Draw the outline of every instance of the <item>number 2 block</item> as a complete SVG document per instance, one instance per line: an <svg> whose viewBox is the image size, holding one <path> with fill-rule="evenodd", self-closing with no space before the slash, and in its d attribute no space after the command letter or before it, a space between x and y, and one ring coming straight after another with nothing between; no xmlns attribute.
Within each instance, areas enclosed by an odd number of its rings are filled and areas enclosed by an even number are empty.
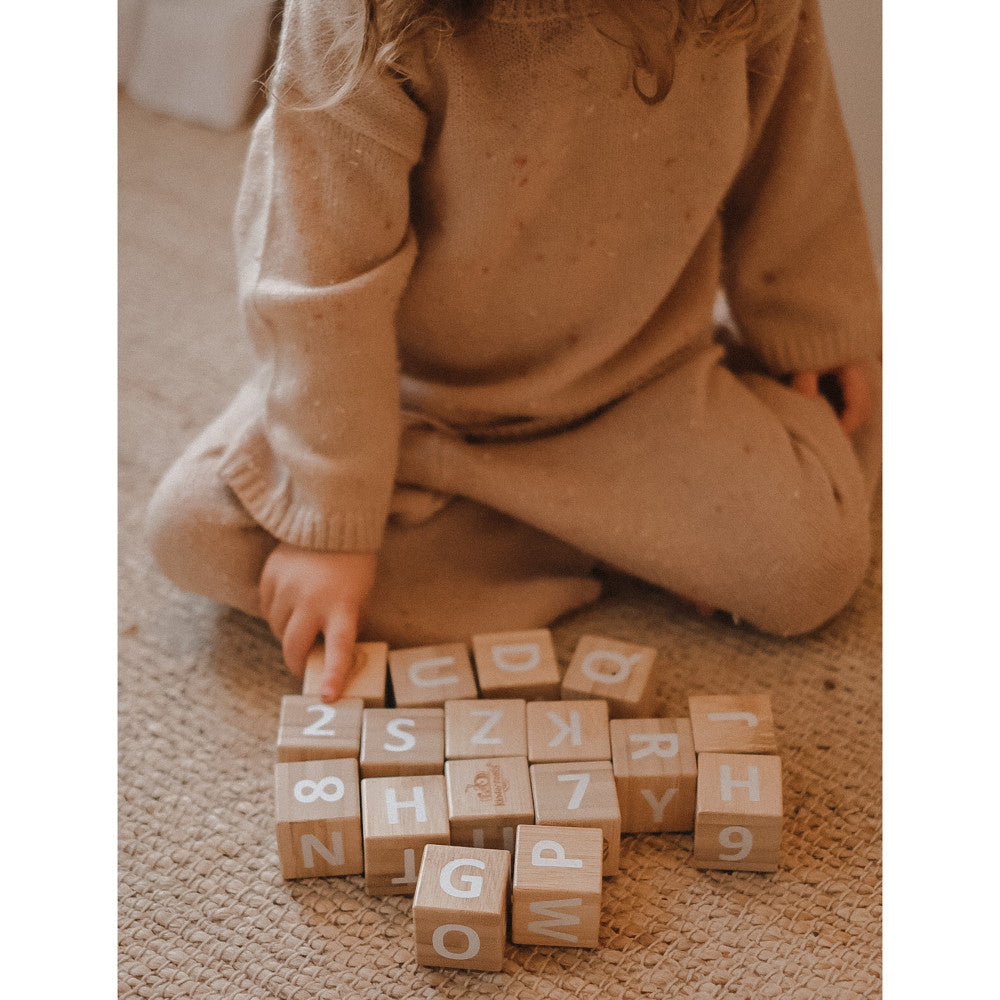
<svg viewBox="0 0 1000 1000"><path fill-rule="evenodd" d="M362 699L343 699L332 705L321 702L317 696L286 695L282 700L277 747L278 762L333 759L357 757L359 753L363 704Z"/></svg>
<svg viewBox="0 0 1000 1000"><path fill-rule="evenodd" d="M768 755L703 753L698 757L698 784L694 842L694 863L697 868L774 872L777 868L783 813L780 758Z"/></svg>

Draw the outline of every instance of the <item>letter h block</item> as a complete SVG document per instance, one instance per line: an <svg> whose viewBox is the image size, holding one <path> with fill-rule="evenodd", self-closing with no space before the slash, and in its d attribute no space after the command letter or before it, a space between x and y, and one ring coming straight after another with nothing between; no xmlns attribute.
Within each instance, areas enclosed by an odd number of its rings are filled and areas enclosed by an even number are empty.
<svg viewBox="0 0 1000 1000"><path fill-rule="evenodd" d="M430 844L424 848L412 909L417 962L421 965L496 972L502 969L507 929L507 891L510 869L510 854L504 850L491 850Z"/></svg>
<svg viewBox="0 0 1000 1000"><path fill-rule="evenodd" d="M460 642L442 645L394 650L388 654L388 665L396 707L443 707L446 700L478 698L478 690L467 647Z"/></svg>
<svg viewBox="0 0 1000 1000"><path fill-rule="evenodd" d="M427 844L450 844L450 836L444 775L428 775L361 779L361 793L364 851L365 891L370 895L413 895L417 882L417 865Z"/></svg>
<svg viewBox="0 0 1000 1000"><path fill-rule="evenodd" d="M610 723L613 768L621 811L623 833L663 832L689 832L694 826L697 778L697 767L689 719L613 719Z"/></svg>
<svg viewBox="0 0 1000 1000"><path fill-rule="evenodd" d="M572 828L538 825L526 825L518 827L514 862L511 916L511 941L520 945L551 945L565 947L597 947L600 927L602 884L601 864L602 835L600 830L592 828Z"/></svg>
<svg viewBox="0 0 1000 1000"><path fill-rule="evenodd" d="M363 868L362 832L357 762L351 758L338 760L279 763L275 766L276 831L282 876L286 879L362 874Z"/></svg>
<svg viewBox="0 0 1000 1000"><path fill-rule="evenodd" d="M767 872L776 872L783 814L780 757L767 755L702 753L698 758L698 784L694 842L694 863L697 868Z"/></svg>
<svg viewBox="0 0 1000 1000"><path fill-rule="evenodd" d="M551 632L546 629L477 635L472 637L473 653L480 692L485 699L521 698L528 701L557 699L560 695L561 674L555 652Z"/></svg>
<svg viewBox="0 0 1000 1000"><path fill-rule="evenodd" d="M561 685L561 697L566 700L593 698L602 698L608 702L610 718L639 717L648 714L653 682L653 668L657 655L656 648L629 644L602 637L585 636L580 639Z"/></svg>

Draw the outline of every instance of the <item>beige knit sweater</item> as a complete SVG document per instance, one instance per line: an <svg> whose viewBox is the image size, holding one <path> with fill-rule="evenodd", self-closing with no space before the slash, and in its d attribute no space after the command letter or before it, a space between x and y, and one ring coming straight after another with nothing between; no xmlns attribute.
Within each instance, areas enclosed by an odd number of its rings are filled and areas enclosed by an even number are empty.
<svg viewBox="0 0 1000 1000"><path fill-rule="evenodd" d="M495 0L487 17L471 32L429 43L411 54L407 82L375 78L344 104L322 107L338 83L327 51L349 4L344 0L289 0L270 104L255 127L235 223L241 299L261 365L251 391L259 393L257 416L234 440L224 460L224 476L247 509L272 535L297 545L329 549L377 549L394 487L401 407L461 433L524 435L574 422L654 378L711 330L713 300L721 282L744 340L775 373L826 367L879 352L879 298L856 181L814 0L762 0L753 37L721 51L686 46L678 55L674 85L665 101L649 106L634 92L628 52L596 31L574 0Z"/></svg>

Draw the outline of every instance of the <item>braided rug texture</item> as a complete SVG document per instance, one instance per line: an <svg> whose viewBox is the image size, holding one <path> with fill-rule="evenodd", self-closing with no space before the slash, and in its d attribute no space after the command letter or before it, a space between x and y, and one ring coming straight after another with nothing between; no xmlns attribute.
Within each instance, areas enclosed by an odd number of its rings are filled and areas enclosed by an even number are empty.
<svg viewBox="0 0 1000 1000"><path fill-rule="evenodd" d="M881 996L881 577L878 563L850 607L820 633L792 641L766 638L721 619L702 620L665 594L626 580L613 580L604 599L553 628L557 652L564 667L581 635L592 633L658 648L654 715L684 716L691 693L767 692L772 700L782 759L785 821L779 871L774 874L701 872L691 864L691 835L626 835L620 875L605 881L600 945L595 951L508 945L502 973L475 973L424 968L415 964L409 898L366 896L361 877L284 882L279 873L274 829L272 775L280 700L297 686L282 668L279 648L263 624L176 590L157 573L139 535L143 510L159 476L197 430L222 407L251 366L236 314L229 226L248 132L220 134L148 112L120 98L120 551L119 996L271 999L492 997L600 1000L607 998L857 998Z"/></svg>

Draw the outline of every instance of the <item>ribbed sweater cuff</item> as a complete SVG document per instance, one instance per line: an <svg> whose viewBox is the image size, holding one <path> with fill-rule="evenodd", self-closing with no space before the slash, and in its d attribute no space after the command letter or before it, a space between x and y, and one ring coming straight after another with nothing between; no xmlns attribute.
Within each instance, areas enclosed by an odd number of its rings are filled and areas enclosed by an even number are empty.
<svg viewBox="0 0 1000 1000"><path fill-rule="evenodd" d="M878 336L868 331L859 331L846 334L842 332L802 336L801 332L786 338L777 337L760 340L748 335L747 342L756 354L772 371L781 374L803 371L824 371L847 363L880 355L881 349Z"/></svg>

